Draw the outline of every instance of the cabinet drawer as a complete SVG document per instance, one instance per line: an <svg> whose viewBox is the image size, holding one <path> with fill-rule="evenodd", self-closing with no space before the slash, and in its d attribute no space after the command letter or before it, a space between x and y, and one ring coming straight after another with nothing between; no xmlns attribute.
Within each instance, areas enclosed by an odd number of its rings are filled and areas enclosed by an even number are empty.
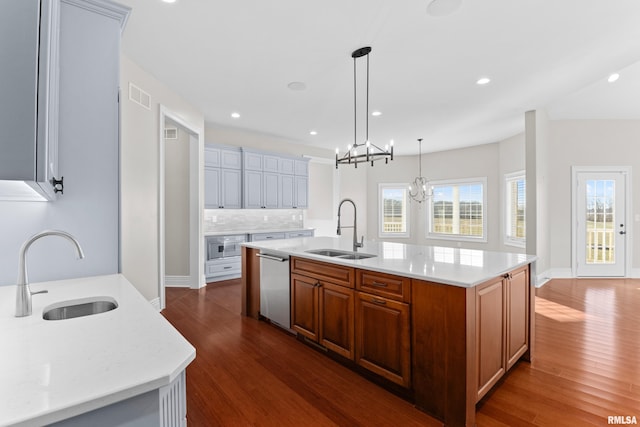
<svg viewBox="0 0 640 427"><path fill-rule="evenodd" d="M285 233L257 233L255 234L251 234L251 240L252 242L269 240L274 240L285 239Z"/></svg>
<svg viewBox="0 0 640 427"><path fill-rule="evenodd" d="M229 260L211 261L207 261L205 268L205 274L207 277L211 277L223 275L241 273L241 258L237 257L238 259Z"/></svg>
<svg viewBox="0 0 640 427"><path fill-rule="evenodd" d="M308 237L312 237L314 234L314 230L300 230L302 231L287 232L286 234L286 238Z"/></svg>
<svg viewBox="0 0 640 427"><path fill-rule="evenodd" d="M410 302L410 284L411 282L409 278L402 277L383 273L358 269L356 279L356 289L362 291L400 301Z"/></svg>
<svg viewBox="0 0 640 427"><path fill-rule="evenodd" d="M291 267L293 273L298 273L321 280L326 280L347 287L352 288L354 287L355 269L350 267L346 267L328 263L314 261L301 258L291 257Z"/></svg>

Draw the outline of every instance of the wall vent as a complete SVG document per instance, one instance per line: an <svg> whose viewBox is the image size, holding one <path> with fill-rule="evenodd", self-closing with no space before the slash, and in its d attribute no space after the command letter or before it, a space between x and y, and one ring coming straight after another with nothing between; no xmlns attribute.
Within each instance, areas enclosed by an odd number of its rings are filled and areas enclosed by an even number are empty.
<svg viewBox="0 0 640 427"><path fill-rule="evenodd" d="M130 82L129 83L129 100L149 110L150 110L150 95L146 92L137 86Z"/></svg>
<svg viewBox="0 0 640 427"><path fill-rule="evenodd" d="M164 130L164 138L168 140L177 140L178 138L178 131L177 127L166 127Z"/></svg>

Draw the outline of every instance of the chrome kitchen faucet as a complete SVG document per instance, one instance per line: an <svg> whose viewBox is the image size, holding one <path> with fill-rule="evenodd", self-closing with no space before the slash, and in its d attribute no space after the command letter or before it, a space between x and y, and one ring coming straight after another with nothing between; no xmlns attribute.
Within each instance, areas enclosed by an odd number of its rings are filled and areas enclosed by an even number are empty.
<svg viewBox="0 0 640 427"><path fill-rule="evenodd" d="M363 247L364 236L362 236L361 240L362 241L358 242L357 233L357 209L355 204L352 199L346 198L339 203L337 218L338 216L337 225L337 235L341 235L341 228L353 228L353 251L356 252L358 247ZM353 205L354 211L354 217L353 226L345 226L341 227L340 219L341 215L341 208L344 202L349 202Z"/></svg>
<svg viewBox="0 0 640 427"><path fill-rule="evenodd" d="M64 231L52 230L46 230L29 238L21 247L19 255L19 269L16 294L16 310L15 317L31 316L32 312L32 295L49 292L45 290L37 292L32 292L29 287L28 282L26 260L26 255L29 248L36 240L46 236L59 236L65 238L75 245L79 260L85 257L78 241L70 234Z"/></svg>

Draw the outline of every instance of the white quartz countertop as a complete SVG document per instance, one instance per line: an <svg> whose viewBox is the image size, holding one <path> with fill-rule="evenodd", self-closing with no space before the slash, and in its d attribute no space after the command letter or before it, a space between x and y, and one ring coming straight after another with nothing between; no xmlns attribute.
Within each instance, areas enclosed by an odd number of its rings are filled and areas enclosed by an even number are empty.
<svg viewBox="0 0 640 427"><path fill-rule="evenodd" d="M30 284L31 290L35 292L46 289L49 293L33 295L33 314L27 317L15 318L15 286L0 286L0 334L2 345L0 352L0 425L41 426L99 408L170 384L195 357L195 349L121 274ZM117 300L118 308L108 312L65 320L44 320L41 315L46 307L57 302L91 297L106 296Z"/></svg>
<svg viewBox="0 0 640 427"><path fill-rule="evenodd" d="M316 230L313 228L289 228L285 229L264 229L258 230L254 229L250 230L223 231L211 231L203 233L206 236L220 236L250 234L276 233L281 233L301 231Z"/></svg>
<svg viewBox="0 0 640 427"><path fill-rule="evenodd" d="M307 250L326 249L353 251L352 239L333 237L308 237L284 240L264 241L243 243L244 246L260 249L273 254L294 256L381 272L462 287L473 287L484 282L521 266L529 264L536 260L535 256L523 254L434 246L415 245L390 242L365 241L363 247L356 252L377 255L371 258L355 260L349 260L308 253Z"/></svg>

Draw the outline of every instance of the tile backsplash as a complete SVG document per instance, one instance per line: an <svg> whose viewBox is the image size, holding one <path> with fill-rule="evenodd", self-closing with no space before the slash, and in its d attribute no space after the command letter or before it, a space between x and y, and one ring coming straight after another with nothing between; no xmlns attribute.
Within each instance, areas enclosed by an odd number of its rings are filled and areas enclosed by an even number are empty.
<svg viewBox="0 0 640 427"><path fill-rule="evenodd" d="M224 209L204 209L204 232L235 231L267 230L288 229L299 229L304 228L303 223L303 211L299 209Z"/></svg>

